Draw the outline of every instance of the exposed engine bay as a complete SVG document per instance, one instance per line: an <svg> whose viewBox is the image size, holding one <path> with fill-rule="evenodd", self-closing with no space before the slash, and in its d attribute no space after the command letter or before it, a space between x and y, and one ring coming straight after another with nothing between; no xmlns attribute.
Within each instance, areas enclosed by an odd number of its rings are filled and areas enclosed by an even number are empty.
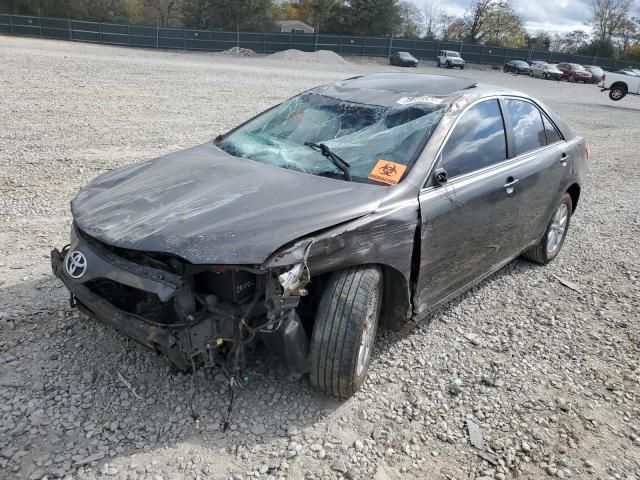
<svg viewBox="0 0 640 480"><path fill-rule="evenodd" d="M71 303L86 313L114 326L140 342L165 354L175 368L185 371L201 367L222 367L229 378L241 375L247 350L252 350L259 341L277 355L296 373L308 372L308 337L296 310L301 298L308 294L309 270L304 262L292 266L263 269L241 266L220 266L194 265L170 255L120 249L103 243L74 228L71 245L51 253L54 270L71 291ZM85 269L79 277L76 259L83 258L80 266Z"/></svg>

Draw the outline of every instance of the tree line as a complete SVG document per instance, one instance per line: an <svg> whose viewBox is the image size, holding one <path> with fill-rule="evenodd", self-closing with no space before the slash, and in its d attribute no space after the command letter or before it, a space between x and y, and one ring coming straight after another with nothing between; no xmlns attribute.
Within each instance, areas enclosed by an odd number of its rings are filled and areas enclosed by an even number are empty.
<svg viewBox="0 0 640 480"><path fill-rule="evenodd" d="M591 9L591 35L584 29L553 35L547 32L530 33L525 29L523 19L518 13L513 0L472 0L465 12L459 16L447 15L438 0L423 0L421 4L408 0L0 0L0 11L51 17L66 17L98 21L207 29L262 31L274 30L278 20L300 20L312 26L316 32L334 34L373 35L393 35L398 37L432 39L515 48L527 47L538 50L549 50L605 57L617 56L628 59L640 59L640 19L630 15L632 0L594 0Z"/></svg>

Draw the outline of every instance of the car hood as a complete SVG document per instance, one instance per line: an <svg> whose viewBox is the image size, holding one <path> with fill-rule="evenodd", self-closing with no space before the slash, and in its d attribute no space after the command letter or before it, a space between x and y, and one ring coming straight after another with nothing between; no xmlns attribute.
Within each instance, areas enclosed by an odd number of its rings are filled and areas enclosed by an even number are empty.
<svg viewBox="0 0 640 480"><path fill-rule="evenodd" d="M211 143L139 163L105 173L88 184L70 204L75 223L80 230L105 243L121 248L174 254L194 264L261 264L278 248L300 237L368 214L376 210L389 187L331 179L298 172L228 155Z"/></svg>

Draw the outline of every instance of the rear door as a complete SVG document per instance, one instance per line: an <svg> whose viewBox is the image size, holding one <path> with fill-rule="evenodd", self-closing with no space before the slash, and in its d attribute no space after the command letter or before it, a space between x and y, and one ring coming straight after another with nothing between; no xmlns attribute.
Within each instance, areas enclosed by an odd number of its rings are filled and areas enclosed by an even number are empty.
<svg viewBox="0 0 640 480"><path fill-rule="evenodd" d="M438 176L446 171L447 183L437 185L430 181L420 193L421 237L420 267L414 307L418 313L453 294L475 279L496 268L514 255L520 243L520 234L514 226L518 221L518 194L512 166L508 160L506 131L499 99L488 99L476 104L463 112L444 143L435 171Z"/></svg>

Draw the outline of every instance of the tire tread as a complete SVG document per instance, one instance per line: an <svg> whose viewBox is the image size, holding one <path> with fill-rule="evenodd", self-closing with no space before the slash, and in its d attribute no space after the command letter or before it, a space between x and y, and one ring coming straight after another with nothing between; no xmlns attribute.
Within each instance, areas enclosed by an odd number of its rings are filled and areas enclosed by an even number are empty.
<svg viewBox="0 0 640 480"><path fill-rule="evenodd" d="M374 288L378 288L382 279L382 272L378 267L358 266L335 272L329 277L316 314L316 324L313 331L309 357L311 362L310 382L314 387L341 398L345 398L353 394L357 388L354 384L357 360L357 354L359 335L351 334L366 313L369 292Z"/></svg>

